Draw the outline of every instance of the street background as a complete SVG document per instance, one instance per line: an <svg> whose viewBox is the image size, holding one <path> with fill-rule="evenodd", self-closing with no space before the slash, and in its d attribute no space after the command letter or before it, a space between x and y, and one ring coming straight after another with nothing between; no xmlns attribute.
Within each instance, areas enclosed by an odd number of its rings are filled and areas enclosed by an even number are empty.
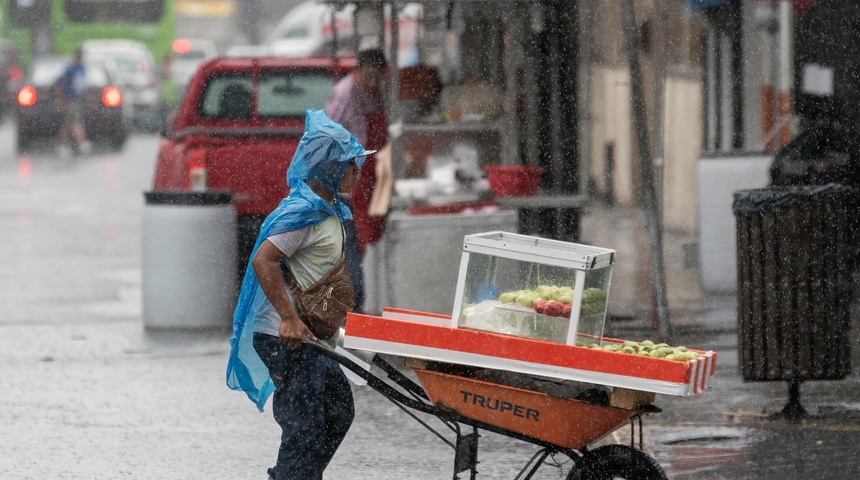
<svg viewBox="0 0 860 480"><path fill-rule="evenodd" d="M147 332L141 320L141 215L159 141L157 135L134 133L124 151L58 160L52 148L21 155L15 152L13 124L7 120L0 129L0 386L0 479L263 479L274 460L280 434L268 407L261 415L241 393L230 391L224 383L229 331L222 332ZM674 479L729 479L848 478L860 472L855 449L860 439L860 389L856 373L839 382L812 382L801 385L802 402L814 418L793 422L768 416L779 412L789 397L786 383L745 383L739 376L733 295L680 302L671 316L676 333L674 343L719 352L713 386L698 396L681 398L659 395L655 403L665 411L646 418L646 448ZM356 421L326 474L331 479L451 479L454 451L369 387L355 388ZM615 276L632 275L624 254L635 248L635 211L592 204L583 219L583 239L620 250ZM513 478L536 448L520 441L485 433L481 439L479 478ZM654 336L646 317L618 315L608 323L609 335L636 341ZM682 262L683 251L667 231L667 274L670 293L697 275ZM567 467L544 468L538 478L562 478ZM620 431L607 441L629 444L629 434ZM621 307L632 299L610 296L610 305Z"/></svg>

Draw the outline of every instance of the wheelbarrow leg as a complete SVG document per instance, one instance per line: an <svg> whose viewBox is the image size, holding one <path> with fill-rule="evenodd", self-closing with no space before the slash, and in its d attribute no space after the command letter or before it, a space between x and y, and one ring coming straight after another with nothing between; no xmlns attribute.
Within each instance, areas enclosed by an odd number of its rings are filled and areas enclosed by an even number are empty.
<svg viewBox="0 0 860 480"><path fill-rule="evenodd" d="M515 480L519 480L524 473L528 470L527 476L521 478L524 480L531 480L535 474L552 452L547 448L543 448L534 454L534 455L515 478Z"/></svg>
<svg viewBox="0 0 860 480"><path fill-rule="evenodd" d="M477 456L479 435L476 427L473 427L471 434L462 435L458 428L456 429L457 439L455 450L455 467L453 479L459 480L459 473L467 470L470 471L470 480L476 480L477 476L477 467L478 461Z"/></svg>

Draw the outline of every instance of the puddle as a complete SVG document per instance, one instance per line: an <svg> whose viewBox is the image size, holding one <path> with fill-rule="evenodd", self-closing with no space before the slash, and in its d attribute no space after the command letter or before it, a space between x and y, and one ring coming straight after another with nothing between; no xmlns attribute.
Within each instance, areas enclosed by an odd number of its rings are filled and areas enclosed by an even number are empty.
<svg viewBox="0 0 860 480"><path fill-rule="evenodd" d="M674 474L669 478L697 478L704 474L714 474L718 472L742 471L748 461L746 453L749 446L764 440L771 434L754 429L714 426L702 426L700 427L664 427L651 429L651 439L655 456L659 458L664 469ZM743 475L725 475L718 478L733 479L742 479ZM690 477L676 477L682 472Z"/></svg>
<svg viewBox="0 0 860 480"><path fill-rule="evenodd" d="M717 446L725 448L732 447L740 447L764 440L768 434L756 429L725 427L703 426L705 427L662 427L651 431L652 439L656 445L671 447L676 446Z"/></svg>

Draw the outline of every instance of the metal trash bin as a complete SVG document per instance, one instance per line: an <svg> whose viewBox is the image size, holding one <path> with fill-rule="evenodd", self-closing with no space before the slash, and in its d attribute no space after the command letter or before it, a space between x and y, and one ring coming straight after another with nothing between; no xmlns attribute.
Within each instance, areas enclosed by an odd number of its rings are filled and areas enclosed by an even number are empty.
<svg viewBox="0 0 860 480"><path fill-rule="evenodd" d="M143 318L145 327L153 329L229 329L237 297L237 269L236 216L229 192L145 192L145 205L142 222L142 272Z"/></svg>
<svg viewBox="0 0 860 480"><path fill-rule="evenodd" d="M795 417L805 413L799 402L799 384L804 380L843 380L851 371L850 340L850 284L852 272L848 220L852 189L843 185L830 184L821 186L776 187L735 191L733 207L737 226L738 308L739 358L743 379L750 381L786 380L790 382L790 401L782 412Z"/></svg>

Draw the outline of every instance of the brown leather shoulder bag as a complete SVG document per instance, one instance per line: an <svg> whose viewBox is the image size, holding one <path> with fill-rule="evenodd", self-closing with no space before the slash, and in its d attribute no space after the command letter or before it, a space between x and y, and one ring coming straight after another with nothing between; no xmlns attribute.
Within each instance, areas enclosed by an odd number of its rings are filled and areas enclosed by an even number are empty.
<svg viewBox="0 0 860 480"><path fill-rule="evenodd" d="M335 266L309 288L302 290L290 271L286 266L286 262L282 262L282 270L289 289L295 299L300 317L317 338L325 340L332 338L344 323L347 312L352 311L355 303L354 290L342 251L342 257ZM344 245L346 240L344 234Z"/></svg>

